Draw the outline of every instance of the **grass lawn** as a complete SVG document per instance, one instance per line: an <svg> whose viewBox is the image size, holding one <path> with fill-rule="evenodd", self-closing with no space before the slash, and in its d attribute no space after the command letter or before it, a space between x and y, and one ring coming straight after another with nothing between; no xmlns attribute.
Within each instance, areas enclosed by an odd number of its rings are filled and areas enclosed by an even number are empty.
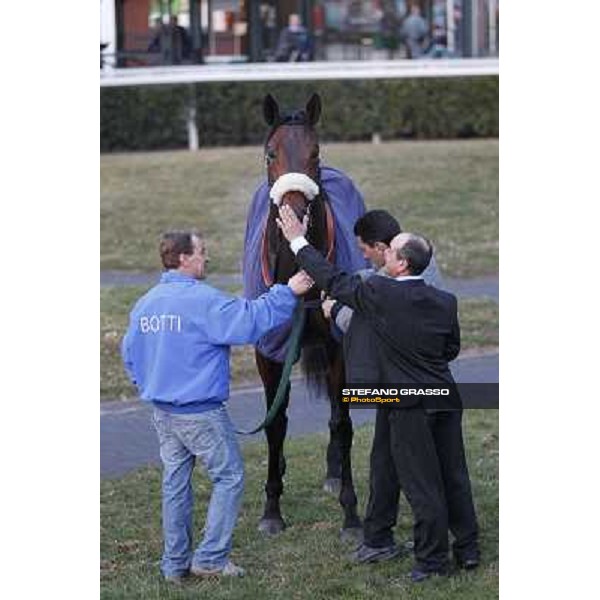
<svg viewBox="0 0 600 600"><path fill-rule="evenodd" d="M156 467L140 470L121 479L101 482L101 597L105 599L195 598L228 599L344 599L385 598L485 600L498 597L499 574L498 553L498 410L467 410L465 414L464 427L468 460L481 532L482 565L477 571L413 586L406 578L412 563L411 557L378 565L350 566L342 557L352 549L340 543L338 535L342 515L337 500L321 491L327 437L319 434L286 441L287 472L282 507L289 528L276 539L265 539L256 529L262 513L266 452L265 442L249 442L244 447L247 481L241 516L235 532L232 559L247 569L248 576L240 580L207 581L191 580L178 590L161 581L158 565L162 548L160 517L160 471ZM354 433L353 464L360 510L363 516L367 498L368 455L372 438L372 426L363 426ZM198 468L194 476L195 503L194 516L195 543L199 537L209 496L209 481ZM399 542L412 537L410 513L406 501L402 499L396 537Z"/></svg>
<svg viewBox="0 0 600 600"><path fill-rule="evenodd" d="M264 175L261 148L255 147L205 149L194 153L182 151L101 156L101 269L158 270L157 241L161 232L170 228L199 227L207 237L214 272L239 272L247 211L255 188ZM465 140L459 141L399 141L382 143L322 144L323 163L342 169L351 176L363 193L368 208L386 208L399 219L404 229L423 233L435 242L440 269L447 276L464 277L498 273L498 140Z"/></svg>
<svg viewBox="0 0 600 600"><path fill-rule="evenodd" d="M129 382L123 369L120 351L120 344L127 325L129 312L133 304L148 288L136 286L106 287L101 289L100 343L101 361L101 398L106 399L132 398L136 396L136 390ZM462 350L498 347L498 304L490 300L481 300L469 299L459 301L459 308L462 332ZM259 380L255 364L253 346L239 346L232 349L232 384L237 385ZM228 290L234 293L239 293L239 289Z"/></svg>

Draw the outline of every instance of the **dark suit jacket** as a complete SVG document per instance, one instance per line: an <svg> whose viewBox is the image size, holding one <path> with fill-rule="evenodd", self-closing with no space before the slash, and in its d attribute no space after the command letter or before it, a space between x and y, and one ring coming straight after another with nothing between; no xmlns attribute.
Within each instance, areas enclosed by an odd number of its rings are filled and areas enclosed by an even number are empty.
<svg viewBox="0 0 600 600"><path fill-rule="evenodd" d="M458 355L460 348L460 333L455 296L425 284L422 280L397 281L391 278L374 275L364 282L359 275L349 275L338 270L329 263L310 245L298 251L297 261L311 276L319 287L327 291L329 295L354 309L351 325L344 339L344 350L347 378L350 383L370 383L395 384L418 383L455 383L447 363Z"/></svg>

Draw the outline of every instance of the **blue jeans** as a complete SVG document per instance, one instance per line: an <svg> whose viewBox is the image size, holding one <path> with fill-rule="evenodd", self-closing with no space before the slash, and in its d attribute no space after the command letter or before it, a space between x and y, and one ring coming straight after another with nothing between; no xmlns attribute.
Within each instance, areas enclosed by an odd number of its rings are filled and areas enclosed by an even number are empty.
<svg viewBox="0 0 600 600"><path fill-rule="evenodd" d="M160 444L160 453L163 465L162 498L162 511L164 547L161 569L165 576L184 574L192 565L205 568L220 569L227 563L232 544L232 534L240 509L244 485L243 460L230 418L225 408L221 407L213 410L197 414L173 414L154 408L154 420ZM201 459L213 484L213 488L207 514L203 539L192 556L192 529L193 495L191 480L196 457Z"/></svg>

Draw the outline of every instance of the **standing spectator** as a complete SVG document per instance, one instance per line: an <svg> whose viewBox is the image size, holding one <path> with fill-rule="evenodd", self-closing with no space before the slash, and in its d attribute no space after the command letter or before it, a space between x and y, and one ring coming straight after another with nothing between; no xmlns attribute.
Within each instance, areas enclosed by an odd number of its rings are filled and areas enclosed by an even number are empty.
<svg viewBox="0 0 600 600"><path fill-rule="evenodd" d="M170 17L169 28L171 43L171 48L172 64L181 64L189 59L191 55L191 41L186 29L178 23L178 18L175 14Z"/></svg>
<svg viewBox="0 0 600 600"><path fill-rule="evenodd" d="M153 22L153 26L151 30L151 38L149 44L147 48L147 52L152 53L160 53L163 47L163 39L166 34L166 28L164 25L161 17L156 17Z"/></svg>
<svg viewBox="0 0 600 600"><path fill-rule="evenodd" d="M446 13L446 5L445 0L435 0L432 9L432 22L431 43L425 54L430 58L446 58L451 57L451 53L448 49L447 24Z"/></svg>
<svg viewBox="0 0 600 600"><path fill-rule="evenodd" d="M178 16L172 15L169 20L169 24L165 26L160 17L155 19L153 30L153 36L148 47L148 52L161 54L162 64L180 64L191 57L192 46L190 38L185 28L178 24Z"/></svg>
<svg viewBox="0 0 600 600"><path fill-rule="evenodd" d="M463 17L462 12L462 0L454 0L454 55L459 57L464 54L463 43L463 25L462 21Z"/></svg>
<svg viewBox="0 0 600 600"><path fill-rule="evenodd" d="M423 53L428 31L428 26L426 21L421 15L421 10L419 4L412 4L409 16L404 21L402 28L402 36L407 48L408 58L413 59L421 57Z"/></svg>
<svg viewBox="0 0 600 600"><path fill-rule="evenodd" d="M312 60L312 46L309 34L307 30L303 25L299 15L293 13L289 15L288 26L280 32L275 58L276 62L295 62Z"/></svg>
<svg viewBox="0 0 600 600"><path fill-rule="evenodd" d="M323 44L323 39L326 32L326 27L325 18L326 20L325 8L322 1L313 2L312 17L313 34L312 41L312 58L315 60L321 60L325 59Z"/></svg>
<svg viewBox="0 0 600 600"><path fill-rule="evenodd" d="M254 343L270 329L290 319L299 295L306 292L312 283L305 273L298 273L289 280L288 285L274 285L266 294L252 301L230 296L202 282L208 257L203 237L198 232L170 232L163 236L160 245L160 256L165 270L159 283L138 300L131 312L129 326L122 343L123 360L128 374L139 390L140 398L154 406L154 424L158 435L163 466L162 495L162 519L165 545L160 569L168 582L178 583L190 573L200 576L218 575L242 576L245 570L229 561L233 531L239 511L244 484L243 461L230 418L224 405L229 395L230 368L229 363L230 345ZM192 474L197 457L203 462L213 486L202 541L194 552L192 548L192 523L193 503Z"/></svg>
<svg viewBox="0 0 600 600"><path fill-rule="evenodd" d="M276 44L276 15L275 8L270 2L261 2L260 7L261 33L261 38L263 57L266 60L271 59L275 44Z"/></svg>
<svg viewBox="0 0 600 600"><path fill-rule="evenodd" d="M379 36L381 48L387 50L387 57L392 60L399 45L399 24L400 22L395 3L389 1L384 3L382 14L379 24Z"/></svg>

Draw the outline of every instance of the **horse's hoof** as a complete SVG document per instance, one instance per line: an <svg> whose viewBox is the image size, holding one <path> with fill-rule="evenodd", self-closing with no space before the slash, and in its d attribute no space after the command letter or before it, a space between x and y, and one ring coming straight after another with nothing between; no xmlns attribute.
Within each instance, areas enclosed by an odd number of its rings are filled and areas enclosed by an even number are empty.
<svg viewBox="0 0 600 600"><path fill-rule="evenodd" d="M286 528L285 522L281 519L273 518L262 518L259 523L258 528L259 531L264 534L270 536L278 535L280 533Z"/></svg>
<svg viewBox="0 0 600 600"><path fill-rule="evenodd" d="M363 527L353 527L351 528L344 528L340 530L340 538L341 542L346 543L353 543L359 545L363 543L364 537Z"/></svg>
<svg viewBox="0 0 600 600"><path fill-rule="evenodd" d="M336 496L340 496L339 495L341 488L341 478L327 478L323 485L323 490L326 492Z"/></svg>

